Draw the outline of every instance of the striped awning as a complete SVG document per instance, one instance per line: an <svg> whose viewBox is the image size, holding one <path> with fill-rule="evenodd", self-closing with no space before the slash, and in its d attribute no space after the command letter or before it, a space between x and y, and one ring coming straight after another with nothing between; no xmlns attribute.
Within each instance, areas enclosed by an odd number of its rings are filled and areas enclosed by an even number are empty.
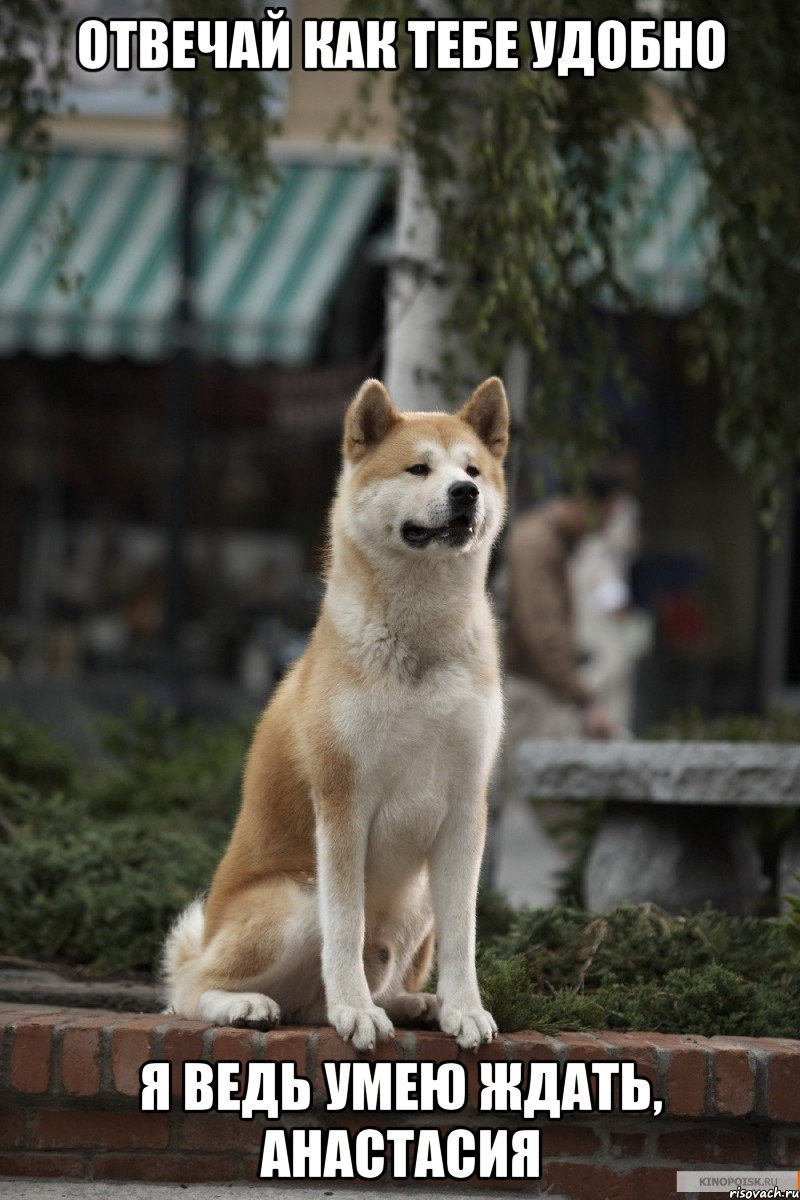
<svg viewBox="0 0 800 1200"><path fill-rule="evenodd" d="M153 159L58 152L49 157L43 173L30 180L21 179L16 161L6 154L0 161L0 355L22 350L51 355L72 351L91 357L159 358L170 350L178 280L178 212L180 201L180 172L174 164ZM197 298L200 352L244 363L267 359L296 364L314 356L332 299L371 222L387 184L386 167L337 163L296 162L281 169L280 181L260 203L245 199L231 187L213 181L205 187L198 215L200 253Z"/></svg>
<svg viewBox="0 0 800 1200"><path fill-rule="evenodd" d="M616 171L620 193L629 184L629 203L625 206L614 204L616 261L619 275L636 302L657 312L676 315L688 311L702 303L709 262L715 246L713 230L703 218L704 180L694 151L686 135L677 130L670 134L645 136L628 140L621 145Z"/></svg>

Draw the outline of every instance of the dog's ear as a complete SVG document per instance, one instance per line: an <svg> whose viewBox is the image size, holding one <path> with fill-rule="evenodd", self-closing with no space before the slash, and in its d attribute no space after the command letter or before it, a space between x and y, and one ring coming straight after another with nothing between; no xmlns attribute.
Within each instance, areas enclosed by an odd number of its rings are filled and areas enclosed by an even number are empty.
<svg viewBox="0 0 800 1200"><path fill-rule="evenodd" d="M347 410L344 429L344 454L348 460L355 462L362 458L369 450L380 442L394 425L401 419L400 413L396 410L386 389L381 382L375 379L369 379L364 382Z"/></svg>
<svg viewBox="0 0 800 1200"><path fill-rule="evenodd" d="M509 408L503 383L498 377L491 377L480 385L458 415L474 429L478 436L496 458L502 460L506 454L509 438Z"/></svg>

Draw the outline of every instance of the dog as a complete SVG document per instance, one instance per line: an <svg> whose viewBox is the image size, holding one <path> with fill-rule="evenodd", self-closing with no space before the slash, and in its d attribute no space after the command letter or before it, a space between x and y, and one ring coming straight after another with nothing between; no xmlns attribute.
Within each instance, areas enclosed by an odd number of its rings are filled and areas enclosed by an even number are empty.
<svg viewBox="0 0 800 1200"><path fill-rule="evenodd" d="M498 1030L480 999L475 966L476 894L485 833L487 788L501 733L502 705L497 639L486 590L489 555L505 517L504 459L508 445L509 413L503 383L490 377L457 414L399 412L381 382L367 379L345 412L342 471L330 517L329 558L321 613L305 652L280 684L256 728L246 763L240 815L205 902L196 901L179 917L167 937L163 965L169 1005L177 1014L221 1024L274 1025L282 1017L305 1023L328 1022L360 1051L392 1037L394 1023L435 1022L467 1050L491 1040ZM438 950L438 995L424 991L434 952L434 929Z"/></svg>

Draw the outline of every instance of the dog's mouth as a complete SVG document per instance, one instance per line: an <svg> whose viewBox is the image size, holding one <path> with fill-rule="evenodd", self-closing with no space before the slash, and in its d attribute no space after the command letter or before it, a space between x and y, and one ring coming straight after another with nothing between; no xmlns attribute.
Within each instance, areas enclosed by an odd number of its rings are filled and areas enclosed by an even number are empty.
<svg viewBox="0 0 800 1200"><path fill-rule="evenodd" d="M475 534L477 527L475 515L461 514L451 518L445 525L434 527L421 526L412 522L405 522L401 529L401 535L404 541L412 547L421 548L434 541L454 546L462 546Z"/></svg>

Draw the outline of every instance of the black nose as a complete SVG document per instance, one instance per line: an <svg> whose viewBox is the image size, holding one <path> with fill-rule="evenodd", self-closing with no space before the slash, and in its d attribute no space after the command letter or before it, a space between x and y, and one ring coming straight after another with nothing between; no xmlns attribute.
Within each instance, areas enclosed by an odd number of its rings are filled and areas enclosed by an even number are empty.
<svg viewBox="0 0 800 1200"><path fill-rule="evenodd" d="M473 482L466 480L451 484L448 490L448 494L452 508L462 511L468 510L474 506L479 494L479 489Z"/></svg>

